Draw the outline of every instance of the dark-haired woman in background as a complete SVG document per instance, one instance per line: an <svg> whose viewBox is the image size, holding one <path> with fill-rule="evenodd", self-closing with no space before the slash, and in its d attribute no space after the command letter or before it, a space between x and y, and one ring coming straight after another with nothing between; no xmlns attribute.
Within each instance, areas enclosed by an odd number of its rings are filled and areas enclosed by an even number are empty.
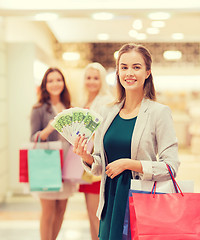
<svg viewBox="0 0 200 240"><path fill-rule="evenodd" d="M70 108L71 105L70 100L70 95L68 90L66 86L65 79L61 71L57 68L49 68L44 75L42 82L39 89L38 98L38 102L33 107L31 115L31 141L34 141L39 134L41 141L62 141L63 146L64 154L65 155L69 148L70 144L51 126L51 122L57 114L65 109ZM67 180L63 184L63 192L52 192L54 193L46 192L47 193L42 192L37 194L40 199L41 206L41 210L40 229L41 240L55 240L60 230L63 220L67 202L70 195L77 190L76 185Z"/></svg>

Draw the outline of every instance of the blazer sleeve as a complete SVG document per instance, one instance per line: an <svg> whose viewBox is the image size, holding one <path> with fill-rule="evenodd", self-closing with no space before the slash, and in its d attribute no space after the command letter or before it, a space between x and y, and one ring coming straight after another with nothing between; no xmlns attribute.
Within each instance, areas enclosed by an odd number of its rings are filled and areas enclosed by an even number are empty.
<svg viewBox="0 0 200 240"><path fill-rule="evenodd" d="M157 161L141 161L144 173L140 176L144 180L162 181L170 179L170 176L167 168L166 165L167 164L171 167L174 174L174 176L176 176L180 163L178 156L178 143L174 128L170 107L164 106L156 117L155 122L155 147L157 155L156 157Z"/></svg>
<svg viewBox="0 0 200 240"><path fill-rule="evenodd" d="M30 140L33 141L34 141L37 135L42 129L42 115L39 107L37 108L33 108L31 114L30 122L31 128L31 135Z"/></svg>

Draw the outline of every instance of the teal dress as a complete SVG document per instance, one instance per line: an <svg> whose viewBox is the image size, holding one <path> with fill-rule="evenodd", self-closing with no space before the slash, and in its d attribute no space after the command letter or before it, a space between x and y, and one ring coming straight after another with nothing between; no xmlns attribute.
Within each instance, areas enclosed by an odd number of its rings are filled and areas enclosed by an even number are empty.
<svg viewBox="0 0 200 240"><path fill-rule="evenodd" d="M130 183L132 176L131 170L126 170L114 178L107 177L105 185L105 202L103 210L101 216L99 232L99 240L122 240L123 226L125 214L126 205L128 196L128 192L130 187ZM132 135L136 120L137 117L130 119L122 119L118 114L115 118L111 124L104 137L104 146L108 161L110 163L121 158L131 158L131 143Z"/></svg>

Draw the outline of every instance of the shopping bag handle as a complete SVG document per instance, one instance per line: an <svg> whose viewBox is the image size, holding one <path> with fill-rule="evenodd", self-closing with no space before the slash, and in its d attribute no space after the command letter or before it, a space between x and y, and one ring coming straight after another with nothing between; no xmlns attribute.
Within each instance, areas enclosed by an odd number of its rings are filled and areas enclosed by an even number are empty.
<svg viewBox="0 0 200 240"><path fill-rule="evenodd" d="M183 193L180 187L175 179L170 166L167 164L167 167L170 174L170 176L172 180L176 190L177 190L177 192L181 193L182 197L183 195Z"/></svg>
<svg viewBox="0 0 200 240"><path fill-rule="evenodd" d="M166 167L167 165L168 170L174 186L176 193L180 193L183 197L184 195L181 189L175 179L172 172L171 168L167 163ZM157 181L155 181L153 186L152 189L151 194L155 194L154 195L155 198L156 190Z"/></svg>
<svg viewBox="0 0 200 240"><path fill-rule="evenodd" d="M36 136L35 141L34 139L34 144L33 149L35 149L37 144L41 142L40 133L40 131Z"/></svg>
<svg viewBox="0 0 200 240"><path fill-rule="evenodd" d="M38 132L34 141L34 144L33 149L36 149L37 144L39 149L40 149L41 138L40 137L40 132ZM46 149L50 149L50 145L48 140L49 138L48 136L46 142L47 140L47 146L48 148Z"/></svg>

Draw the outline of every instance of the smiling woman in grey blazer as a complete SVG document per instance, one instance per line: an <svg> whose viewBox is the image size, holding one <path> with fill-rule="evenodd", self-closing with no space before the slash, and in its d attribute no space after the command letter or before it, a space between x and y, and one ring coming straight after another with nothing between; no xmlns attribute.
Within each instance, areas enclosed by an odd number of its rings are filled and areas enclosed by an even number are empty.
<svg viewBox="0 0 200 240"><path fill-rule="evenodd" d="M94 152L92 155L87 152L87 140L82 136L77 137L74 147L74 152L78 154L82 157L85 169L95 175L102 175L99 205L97 215L100 219L99 240L122 240L122 235L126 204L130 186L131 178L147 180L161 181L170 179L166 164L170 165L175 176L178 170L179 165L178 152L178 144L169 107L156 102L156 97L151 70L151 65L152 61L150 53L144 46L132 44L125 44L120 50L116 64L117 84L118 95L115 104L106 108L103 115L104 120L100 127L95 135Z"/></svg>
<svg viewBox="0 0 200 240"><path fill-rule="evenodd" d="M57 68L49 68L45 73L42 80L41 84L39 88L38 101L33 107L31 113L31 140L35 142L35 140L39 134L41 141L62 141L62 145L64 152L64 157L69 149L70 144L52 127L51 123L56 115L60 112L67 108L71 107L70 95L68 89L66 85L64 76L61 71ZM68 199L76 190L76 184L69 181L63 181L63 190L59 192L38 192L33 196L37 195L40 200L41 207L40 230L40 240L55 240L60 230L64 218L65 210L67 205Z"/></svg>

